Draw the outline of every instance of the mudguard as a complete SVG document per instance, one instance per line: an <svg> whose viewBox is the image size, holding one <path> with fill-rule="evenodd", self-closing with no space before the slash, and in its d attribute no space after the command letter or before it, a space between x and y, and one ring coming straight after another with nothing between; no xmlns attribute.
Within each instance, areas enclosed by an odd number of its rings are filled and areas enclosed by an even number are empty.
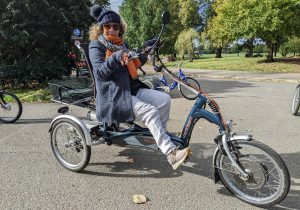
<svg viewBox="0 0 300 210"><path fill-rule="evenodd" d="M214 172L214 182L216 183L220 181L221 180L218 172L216 166L217 168L216 161L217 161L216 158L219 152L221 152L220 148L218 147L217 147L213 155L213 160L212 164L213 162ZM251 141L252 139L252 135L241 135L233 134L231 138L230 136L230 141L239 140Z"/></svg>
<svg viewBox="0 0 300 210"><path fill-rule="evenodd" d="M81 128L84 134L86 142L86 144L90 146L91 144L92 146L92 141L90 133L90 131L87 127L83 121L76 117L69 115L65 114L61 114L63 115L60 115L54 118L51 123L50 127L49 132L51 132L53 125L57 120L62 119L68 119L73 121L77 123Z"/></svg>

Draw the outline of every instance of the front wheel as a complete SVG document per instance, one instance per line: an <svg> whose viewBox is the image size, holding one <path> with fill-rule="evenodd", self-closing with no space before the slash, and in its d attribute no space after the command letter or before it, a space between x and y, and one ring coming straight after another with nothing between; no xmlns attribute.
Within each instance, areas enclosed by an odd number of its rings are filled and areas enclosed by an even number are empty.
<svg viewBox="0 0 300 210"><path fill-rule="evenodd" d="M229 156L224 155L219 151L216 157L216 163L217 171L220 176L222 182L227 189L240 199L250 204L262 207L269 207L277 204L283 200L288 194L290 186L290 176L287 168L284 162L278 154L268 146L256 141L250 141L238 140L232 142L234 154L239 165L250 176L247 178L241 177L238 171L234 167L228 157Z"/></svg>
<svg viewBox="0 0 300 210"><path fill-rule="evenodd" d="M299 111L300 103L300 86L297 86L294 94L292 105L291 110L293 115L297 115L298 111Z"/></svg>
<svg viewBox="0 0 300 210"><path fill-rule="evenodd" d="M196 99L198 95L190 90L184 86L179 84L179 89L184 98L191 100L192 100ZM195 79L190 77L186 77L185 80L186 83L197 89L200 89L200 85Z"/></svg>
<svg viewBox="0 0 300 210"><path fill-rule="evenodd" d="M21 102L17 96L11 93L5 92L1 92L0 95L0 121L7 123L12 123L19 119L22 113L23 108Z"/></svg>
<svg viewBox="0 0 300 210"><path fill-rule="evenodd" d="M54 154L59 163L63 166L69 170L73 171L78 172L84 169L88 165L91 155L91 147L86 144L85 137L81 128L77 123L69 119L59 119L54 123L50 132L51 138L51 147Z"/></svg>

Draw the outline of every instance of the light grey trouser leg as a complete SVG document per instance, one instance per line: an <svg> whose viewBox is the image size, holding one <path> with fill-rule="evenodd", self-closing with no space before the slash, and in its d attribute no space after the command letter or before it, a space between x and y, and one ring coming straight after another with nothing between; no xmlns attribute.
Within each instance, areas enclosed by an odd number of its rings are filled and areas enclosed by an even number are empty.
<svg viewBox="0 0 300 210"><path fill-rule="evenodd" d="M171 98L168 94L158 91L150 89L140 89L136 96L138 99L142 101L150 104L156 107L158 110L160 117L161 123L164 129L166 130L168 120L169 120L170 109L171 105Z"/></svg>
<svg viewBox="0 0 300 210"><path fill-rule="evenodd" d="M170 97L166 94L158 91L147 89L140 89L137 95L132 97L132 103L133 111L135 116L135 120L143 122L149 129L153 136L158 146L163 154L167 155L176 148L176 145L171 141L170 137L166 134L165 127L169 116L170 108ZM164 126L163 126L161 118L164 119Z"/></svg>

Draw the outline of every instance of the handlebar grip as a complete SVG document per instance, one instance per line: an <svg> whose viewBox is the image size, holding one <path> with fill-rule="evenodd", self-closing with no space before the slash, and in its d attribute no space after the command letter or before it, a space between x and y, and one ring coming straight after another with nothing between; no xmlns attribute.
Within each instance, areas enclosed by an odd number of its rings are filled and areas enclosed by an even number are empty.
<svg viewBox="0 0 300 210"><path fill-rule="evenodd" d="M160 66L154 65L154 70L157 72L161 72L163 68L163 66Z"/></svg>

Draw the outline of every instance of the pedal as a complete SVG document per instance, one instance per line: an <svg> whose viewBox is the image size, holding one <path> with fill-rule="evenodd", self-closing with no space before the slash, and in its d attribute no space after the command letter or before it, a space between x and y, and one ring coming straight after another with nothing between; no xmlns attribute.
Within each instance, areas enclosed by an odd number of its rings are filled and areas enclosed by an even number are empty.
<svg viewBox="0 0 300 210"><path fill-rule="evenodd" d="M192 155L192 151L189 147L187 156L184 162L185 163L187 163Z"/></svg>

